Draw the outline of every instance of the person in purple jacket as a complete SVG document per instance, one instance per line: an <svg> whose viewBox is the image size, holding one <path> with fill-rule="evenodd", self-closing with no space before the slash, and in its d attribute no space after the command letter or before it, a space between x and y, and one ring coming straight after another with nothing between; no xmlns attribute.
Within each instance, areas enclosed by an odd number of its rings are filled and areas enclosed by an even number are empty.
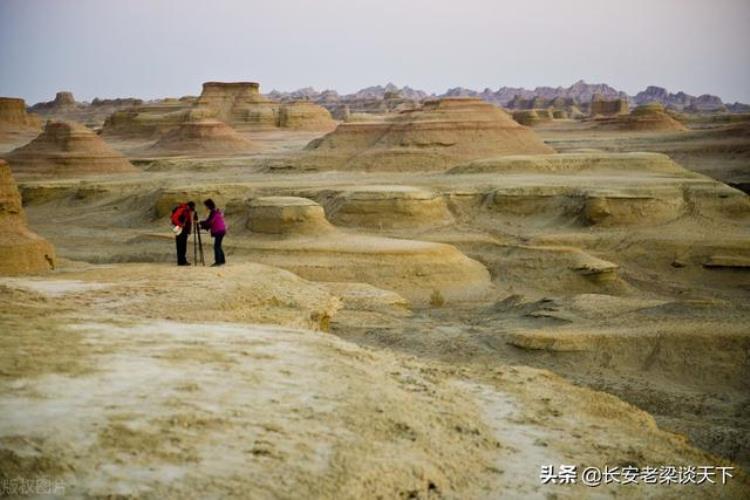
<svg viewBox="0 0 750 500"><path fill-rule="evenodd" d="M210 234L214 239L214 251L215 261L212 267L221 266L226 263L225 256L222 247L222 242L227 230L227 225L224 219L223 214L216 206L214 201L209 198L204 201L204 205L210 212L207 218L200 222L200 227L206 230L210 230Z"/></svg>

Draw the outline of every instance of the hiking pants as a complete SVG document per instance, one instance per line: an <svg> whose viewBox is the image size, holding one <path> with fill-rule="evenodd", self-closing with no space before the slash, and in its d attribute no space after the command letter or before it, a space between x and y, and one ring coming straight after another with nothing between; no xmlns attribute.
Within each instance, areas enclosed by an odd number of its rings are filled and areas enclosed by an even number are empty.
<svg viewBox="0 0 750 500"><path fill-rule="evenodd" d="M223 234L219 234L214 236L214 259L216 264L225 264L225 256L222 247L222 242L225 235Z"/></svg>
<svg viewBox="0 0 750 500"><path fill-rule="evenodd" d="M180 235L176 236L176 244L177 260L178 264L187 264L187 252L188 240L190 233L184 230Z"/></svg>

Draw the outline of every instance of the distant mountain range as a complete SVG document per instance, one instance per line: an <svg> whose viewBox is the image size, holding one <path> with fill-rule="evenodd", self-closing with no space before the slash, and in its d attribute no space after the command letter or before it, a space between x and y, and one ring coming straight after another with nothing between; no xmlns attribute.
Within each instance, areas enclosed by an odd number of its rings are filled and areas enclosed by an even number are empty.
<svg viewBox="0 0 750 500"><path fill-rule="evenodd" d="M388 95L413 100L421 100L430 97L437 96L424 91L413 89L409 86L399 87L391 82L384 86L380 85L368 87L360 90L352 94L341 95L334 90L326 90L319 92L311 87L307 87L290 92L282 92L274 90L267 94L269 98L284 100L294 99L325 100L345 100L343 101L354 100L383 99Z"/></svg>
<svg viewBox="0 0 750 500"><path fill-rule="evenodd" d="M527 100L537 98L548 100L563 98L581 104L590 102L594 95L600 95L606 99L626 99L630 104L637 105L653 102L658 102L669 108L682 111L719 111L746 112L750 111L750 105L737 102L731 104L725 103L717 96L708 94L693 96L683 92L671 93L662 87L650 86L633 96L616 89L605 83L591 84L581 80L568 87L537 87L533 90L520 87L501 87L497 90L486 88L481 91L459 87L448 89L445 93L437 95L406 86L400 87L392 83L364 88L352 94L340 95L334 90L317 91L309 87L290 92L271 91L267 96L281 100L294 100L303 99L325 104L356 102L371 100L381 100L390 98L417 101L432 97L464 96L469 97L478 97L498 105L507 107L517 97Z"/></svg>

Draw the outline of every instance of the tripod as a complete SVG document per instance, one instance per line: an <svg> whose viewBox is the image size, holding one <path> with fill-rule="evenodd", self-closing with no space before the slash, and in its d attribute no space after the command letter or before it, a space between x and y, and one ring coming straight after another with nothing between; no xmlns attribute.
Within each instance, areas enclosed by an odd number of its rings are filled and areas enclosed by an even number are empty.
<svg viewBox="0 0 750 500"><path fill-rule="evenodd" d="M193 241L194 245L194 254L193 259L194 265L198 266L198 261L200 260L201 265L205 266L204 254L201 236L200 227L197 214L195 214L193 219L194 235Z"/></svg>

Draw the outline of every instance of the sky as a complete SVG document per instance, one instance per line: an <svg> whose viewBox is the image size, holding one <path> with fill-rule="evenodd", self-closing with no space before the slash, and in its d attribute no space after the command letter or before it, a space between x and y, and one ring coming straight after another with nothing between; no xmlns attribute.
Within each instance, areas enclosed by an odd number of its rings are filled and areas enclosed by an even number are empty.
<svg viewBox="0 0 750 500"><path fill-rule="evenodd" d="M135 96L146 99L199 94L203 81L259 81L262 91L291 90L308 86L348 93L364 87L390 82L438 93L459 86L481 90L503 86L568 86L581 78L590 83L607 83L632 95L652 84L696 95L712 93L729 102L750 102L750 0L178 0L0 0L0 95L26 98L28 103L51 100L57 90L71 90L78 100Z"/></svg>

